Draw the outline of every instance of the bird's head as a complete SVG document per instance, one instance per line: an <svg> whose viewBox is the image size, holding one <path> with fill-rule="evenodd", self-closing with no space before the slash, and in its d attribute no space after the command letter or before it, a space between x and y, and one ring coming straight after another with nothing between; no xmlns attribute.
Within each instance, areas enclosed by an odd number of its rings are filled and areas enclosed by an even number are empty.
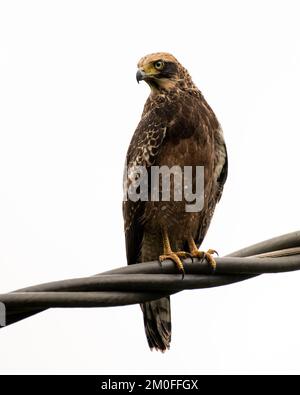
<svg viewBox="0 0 300 395"><path fill-rule="evenodd" d="M136 78L138 82L143 80L148 83L153 93L158 93L176 88L180 89L191 88L195 87L188 72L178 61L174 56L168 53L159 52L145 56L138 63L138 70L136 74Z"/></svg>

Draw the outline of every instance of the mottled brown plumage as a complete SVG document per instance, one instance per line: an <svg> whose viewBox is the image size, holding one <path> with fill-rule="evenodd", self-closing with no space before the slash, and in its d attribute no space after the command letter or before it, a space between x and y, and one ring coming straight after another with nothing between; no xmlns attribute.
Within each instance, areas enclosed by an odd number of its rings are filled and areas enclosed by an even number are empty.
<svg viewBox="0 0 300 395"><path fill-rule="evenodd" d="M170 240L172 251L191 250L192 240L199 248L208 229L216 204L220 199L227 174L227 155L221 127L215 115L201 93L195 85L187 71L172 55L164 53L155 53L142 58L138 64L137 80L146 80L151 89L151 93L145 104L141 120L132 138L127 155L127 167L144 166L149 170L151 166L199 166L204 166L204 208L199 212L190 213L185 210L186 201L178 202L173 200L169 202L161 201L125 201L123 207L127 256L128 264L155 260L163 253L166 246L163 242L162 232L165 231ZM163 351L169 348L171 337L171 322L169 297L141 305L144 315L145 328L149 346ZM128 176L127 187L132 181ZM174 179L171 184L171 191L174 187Z"/></svg>

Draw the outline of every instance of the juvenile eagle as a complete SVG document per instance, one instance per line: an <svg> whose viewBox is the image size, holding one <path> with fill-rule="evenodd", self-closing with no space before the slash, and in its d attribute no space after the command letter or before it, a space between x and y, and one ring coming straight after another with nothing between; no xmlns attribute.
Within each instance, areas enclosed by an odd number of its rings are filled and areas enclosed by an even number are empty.
<svg viewBox="0 0 300 395"><path fill-rule="evenodd" d="M139 62L136 77L138 82L143 80L151 87L151 92L145 104L141 119L129 145L126 161L127 168L144 165L150 177L150 167L155 166L197 166L204 166L204 205L200 212L186 212L185 203L172 199L168 201L134 201L129 199L123 202L123 209L127 258L128 264L150 261L158 258L162 261L170 258L183 272L182 258L188 256L205 258L215 268L215 262L212 256L214 249L204 252L198 250L207 232L216 204L220 199L227 175L228 162L226 149L221 127L214 113L184 67L169 53L155 53L143 57ZM171 338L171 324L170 297L141 304L144 318L145 331L150 348L163 351L169 349ZM127 188L133 179L128 175ZM175 188L173 178L171 189Z"/></svg>

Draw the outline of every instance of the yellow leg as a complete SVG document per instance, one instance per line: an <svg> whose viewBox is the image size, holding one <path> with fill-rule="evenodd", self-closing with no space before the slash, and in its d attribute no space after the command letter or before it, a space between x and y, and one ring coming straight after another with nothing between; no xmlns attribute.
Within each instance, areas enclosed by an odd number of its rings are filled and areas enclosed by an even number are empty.
<svg viewBox="0 0 300 395"><path fill-rule="evenodd" d="M187 252L182 251L174 252L172 250L170 243L167 229L164 227L163 229L162 227L163 248L163 255L159 255L159 261L161 262L168 259L172 260L176 265L177 267L184 277L184 268L182 262L179 257L186 257L192 255Z"/></svg>
<svg viewBox="0 0 300 395"><path fill-rule="evenodd" d="M195 243L194 239L190 236L190 237L188 240L188 244L190 252L192 256L192 257L199 258L202 260L206 259L206 260L215 272L216 268L216 262L212 255L216 253L217 255L217 251L210 249L207 251L199 251Z"/></svg>

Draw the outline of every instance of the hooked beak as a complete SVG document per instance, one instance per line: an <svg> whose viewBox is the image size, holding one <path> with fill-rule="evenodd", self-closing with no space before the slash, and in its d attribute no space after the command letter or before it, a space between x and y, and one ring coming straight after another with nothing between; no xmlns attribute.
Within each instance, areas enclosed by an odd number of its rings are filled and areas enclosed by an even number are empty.
<svg viewBox="0 0 300 395"><path fill-rule="evenodd" d="M138 69L138 70L136 74L136 79L138 83L146 78L146 74L142 69Z"/></svg>

